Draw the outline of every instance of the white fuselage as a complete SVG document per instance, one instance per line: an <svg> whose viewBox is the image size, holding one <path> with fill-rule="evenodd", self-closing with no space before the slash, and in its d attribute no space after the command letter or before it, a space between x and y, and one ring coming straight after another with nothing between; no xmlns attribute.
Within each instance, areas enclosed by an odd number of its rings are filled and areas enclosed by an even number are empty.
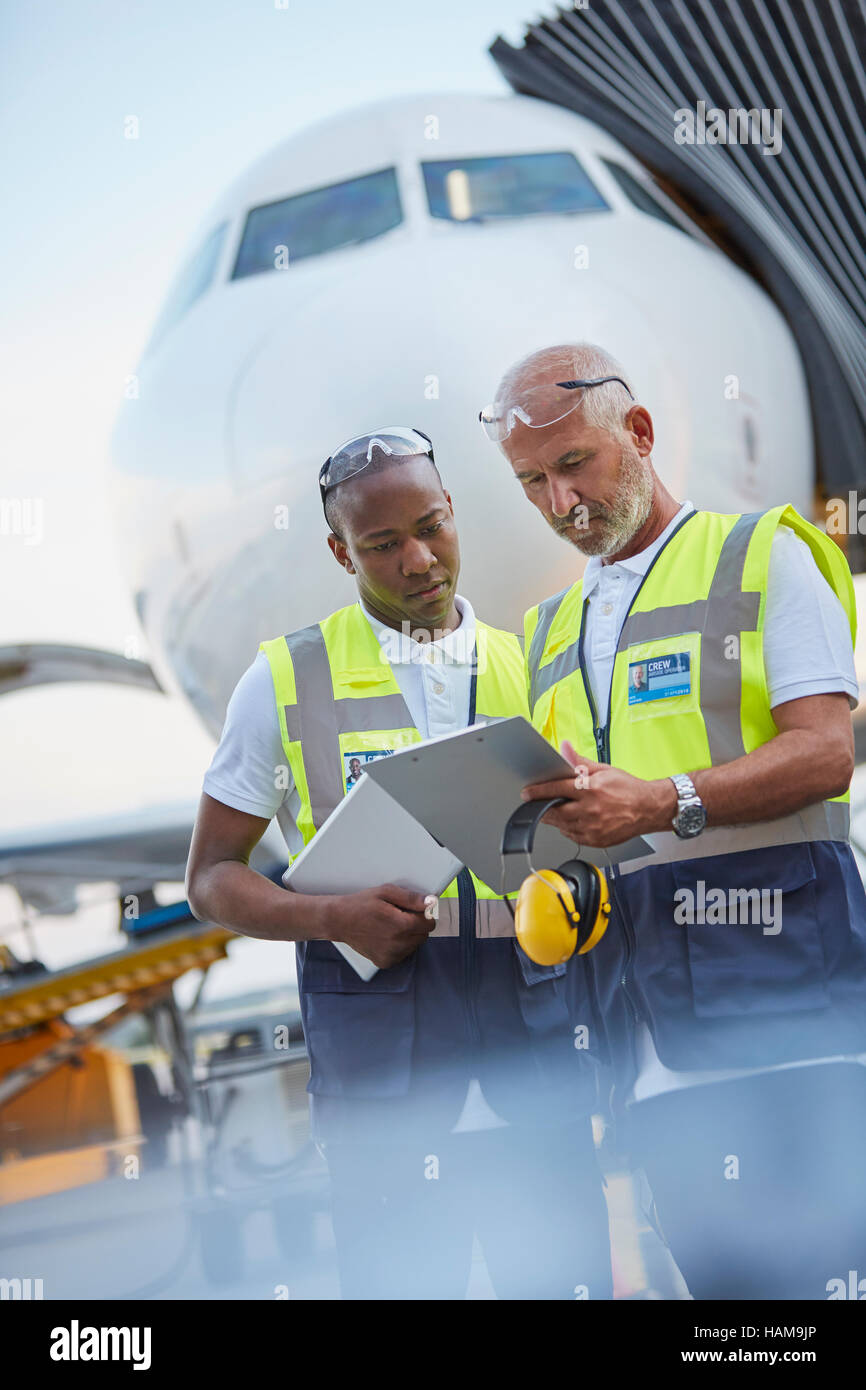
<svg viewBox="0 0 866 1390"><path fill-rule="evenodd" d="M544 345L582 340L600 343L624 363L656 425L654 466L672 493L705 508L738 513L789 501L810 516L813 490L812 438L805 380L791 332L768 297L685 220L675 227L638 209L604 160L646 181L640 166L597 126L532 98L439 95L393 101L342 116L287 140L233 185L202 227L203 239L219 226L207 287L158 336L139 367L136 397L125 402L114 435L114 498L128 570L156 672L167 688L184 693L213 734L219 733L228 696L262 640L304 625L355 599L354 585L329 552L317 485L319 465L346 437L389 424L416 425L433 439L439 471L454 500L464 559L460 585L485 621L519 630L524 609L578 577L583 557L546 527L477 421L503 370L514 360ZM233 279L251 210L393 167L402 219L379 236L295 259L275 241L274 264ZM422 164L428 162L571 151L606 207L473 218L461 170L448 185L453 216L431 216Z"/></svg>

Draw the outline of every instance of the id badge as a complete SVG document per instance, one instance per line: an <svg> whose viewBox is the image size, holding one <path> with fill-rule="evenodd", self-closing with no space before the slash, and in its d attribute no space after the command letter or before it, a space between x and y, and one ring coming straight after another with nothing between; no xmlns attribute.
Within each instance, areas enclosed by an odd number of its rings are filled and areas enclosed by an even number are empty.
<svg viewBox="0 0 866 1390"><path fill-rule="evenodd" d="M347 792L360 780L366 764L382 757L388 756L394 753L396 749L385 749L381 750L362 750L344 754L343 759L345 786Z"/></svg>
<svg viewBox="0 0 866 1390"><path fill-rule="evenodd" d="M685 651L628 663L628 702L629 706L691 694L691 653Z"/></svg>

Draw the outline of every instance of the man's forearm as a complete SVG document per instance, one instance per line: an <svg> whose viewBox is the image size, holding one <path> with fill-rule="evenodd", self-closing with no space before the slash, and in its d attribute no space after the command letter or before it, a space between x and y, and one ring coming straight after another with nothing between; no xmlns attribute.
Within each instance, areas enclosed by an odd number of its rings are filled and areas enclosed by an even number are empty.
<svg viewBox="0 0 866 1390"><path fill-rule="evenodd" d="M328 938L329 898L290 892L241 862L224 860L199 871L194 886L189 884L188 899L198 919L215 922L233 931L258 939L296 941Z"/></svg>
<svg viewBox="0 0 866 1390"><path fill-rule="evenodd" d="M688 773L706 809L708 826L756 823L793 813L812 803L839 795L846 790L850 776L842 750L828 749L820 734L793 730L779 734L749 754L722 765ZM676 791L668 778L653 782L655 798L651 824L646 826L646 832L668 830L677 805Z"/></svg>

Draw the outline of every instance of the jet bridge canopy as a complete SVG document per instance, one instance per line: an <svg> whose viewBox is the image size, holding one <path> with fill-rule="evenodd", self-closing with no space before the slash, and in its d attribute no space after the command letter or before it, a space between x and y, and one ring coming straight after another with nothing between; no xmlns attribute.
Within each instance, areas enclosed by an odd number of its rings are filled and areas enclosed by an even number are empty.
<svg viewBox="0 0 866 1390"><path fill-rule="evenodd" d="M809 384L821 487L828 497L866 489L866 174L866 21L859 0L802 0L688 0L595 0L529 26L519 48L498 37L489 52L516 92L555 102L589 118L614 135L666 183L674 187L775 299L796 337ZM864 568L863 558L848 544L853 568Z"/></svg>

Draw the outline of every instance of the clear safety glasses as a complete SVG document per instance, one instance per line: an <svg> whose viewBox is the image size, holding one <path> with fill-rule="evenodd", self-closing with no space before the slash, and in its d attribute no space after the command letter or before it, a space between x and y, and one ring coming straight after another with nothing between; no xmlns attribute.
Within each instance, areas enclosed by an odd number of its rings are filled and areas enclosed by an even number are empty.
<svg viewBox="0 0 866 1390"><path fill-rule="evenodd" d="M398 426L385 428L350 439L325 461L319 473L319 484L323 506L328 491L335 486L362 471L372 461L375 449L386 455L407 457L426 454L433 460L433 442L421 431L411 428Z"/></svg>
<svg viewBox="0 0 866 1390"><path fill-rule="evenodd" d="M595 379L568 380L548 383L530 388L509 399L498 401L479 412L479 420L488 438L498 444L508 437L518 419L527 427L538 428L559 422L579 406L589 388L612 382L620 383L634 401L633 396L626 382L614 375Z"/></svg>

